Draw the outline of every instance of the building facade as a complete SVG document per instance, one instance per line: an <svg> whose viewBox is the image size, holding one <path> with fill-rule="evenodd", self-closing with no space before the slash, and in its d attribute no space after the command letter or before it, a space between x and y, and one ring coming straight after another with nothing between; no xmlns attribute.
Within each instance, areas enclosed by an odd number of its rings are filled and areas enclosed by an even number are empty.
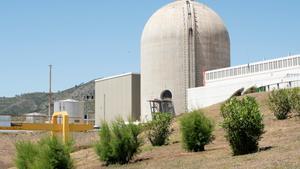
<svg viewBox="0 0 300 169"><path fill-rule="evenodd" d="M105 121L109 122L118 118L122 118L126 121L130 119L134 121L140 120L140 74L132 73L128 73L119 75L105 78L101 79L95 81L95 126L101 126L101 121Z"/></svg>
<svg viewBox="0 0 300 169"><path fill-rule="evenodd" d="M242 88L245 90L253 86L260 88L265 91L283 88L287 88L300 86L300 55L296 55L292 56L284 57L280 58L242 65L209 71L205 71L205 84L203 87L191 88L187 90L188 95L188 99L187 101L189 110L199 109L205 107L224 101L234 94L233 93Z"/></svg>

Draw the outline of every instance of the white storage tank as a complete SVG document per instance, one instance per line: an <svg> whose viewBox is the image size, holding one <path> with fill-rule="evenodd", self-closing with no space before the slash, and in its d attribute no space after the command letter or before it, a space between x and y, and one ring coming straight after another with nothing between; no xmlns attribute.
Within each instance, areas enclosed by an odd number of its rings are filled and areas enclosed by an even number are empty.
<svg viewBox="0 0 300 169"><path fill-rule="evenodd" d="M55 101L54 104L54 112L64 112L64 111L68 113L69 115L69 122L72 123L83 123L84 116L83 107L83 103L76 100L68 99L67 100L63 100Z"/></svg>

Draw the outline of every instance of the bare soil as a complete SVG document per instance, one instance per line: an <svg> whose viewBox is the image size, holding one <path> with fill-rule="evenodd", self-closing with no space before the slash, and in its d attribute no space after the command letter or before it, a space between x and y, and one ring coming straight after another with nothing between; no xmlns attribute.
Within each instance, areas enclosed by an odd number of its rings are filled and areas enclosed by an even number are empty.
<svg viewBox="0 0 300 169"><path fill-rule="evenodd" d="M203 110L208 117L213 118L217 126L214 134L216 138L213 142L205 147L206 151L197 153L186 152L181 145L180 134L178 124L175 119L173 126L174 131L170 139L170 144L162 147L153 147L146 142L142 148L142 152L129 164L125 165L118 165L106 166L100 161L95 153L93 148L87 148L98 138L96 133L82 133L75 136L76 143L77 147L81 147L85 148L71 154L75 162L76 168L81 169L117 168L132 169L172 169L176 168L183 169L205 169L234 168L238 169L243 168L251 169L264 168L268 169L271 168L281 169L285 168L292 169L300 168L300 121L299 117L294 116L282 121L276 120L272 113L268 110L267 103L267 93L251 94L256 97L261 107L261 111L264 115L265 133L260 143L261 151L251 154L239 156L232 156L230 148L224 136L224 132L220 125L222 119L219 112L220 104L212 106ZM15 140L24 139L36 140L41 136L36 134L28 133L26 134L12 134L0 135L0 169L13 166L14 148L13 144Z"/></svg>

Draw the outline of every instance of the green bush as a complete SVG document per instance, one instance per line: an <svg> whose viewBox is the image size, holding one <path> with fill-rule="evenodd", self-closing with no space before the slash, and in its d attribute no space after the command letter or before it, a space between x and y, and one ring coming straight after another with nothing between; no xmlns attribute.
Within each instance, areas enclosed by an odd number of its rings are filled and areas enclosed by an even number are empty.
<svg viewBox="0 0 300 169"><path fill-rule="evenodd" d="M260 112L259 107L255 99L255 98L247 96L241 100L236 99L238 98L233 98L224 103L221 107L221 113L224 119L222 126L226 133L226 138L229 142L234 155L238 155L252 153L258 151L258 142L261 138L264 129L263 118L262 114Z"/></svg>
<svg viewBox="0 0 300 169"><path fill-rule="evenodd" d="M29 141L24 141L18 142L16 143L16 147L17 153L15 162L18 169L42 169L40 168L47 169L70 169L74 168L73 163L70 156L71 149L70 145L66 145L61 142L57 137L49 137L42 139L37 143L33 143Z"/></svg>
<svg viewBox="0 0 300 169"><path fill-rule="evenodd" d="M291 105L293 112L298 113L296 114L300 115L300 88L295 88L291 89Z"/></svg>
<svg viewBox="0 0 300 169"><path fill-rule="evenodd" d="M168 140L168 138L171 133L170 127L171 125L172 119L172 115L169 113L155 113L154 115L153 113L153 117L152 121L148 122L146 125L146 134L149 140L153 146L161 146L165 144Z"/></svg>
<svg viewBox="0 0 300 169"><path fill-rule="evenodd" d="M194 111L183 115L183 116L180 120L180 128L182 136L183 146L186 150L196 152L200 151L204 151L204 146L211 142L214 138L212 134L212 133L214 129L214 123L203 114L202 112L198 111Z"/></svg>
<svg viewBox="0 0 300 169"><path fill-rule="evenodd" d="M38 147L34 144L28 141L21 141L17 142L15 146L16 146L16 156L15 163L17 168L20 169L29 169L36 160L38 152Z"/></svg>
<svg viewBox="0 0 300 169"><path fill-rule="evenodd" d="M96 152L100 159L100 160L105 161L107 165L110 164L114 164L118 163L121 164L125 164L129 162L139 151L142 144L142 140L137 136L142 132L141 127L130 122L127 125L123 120L119 120L113 121L110 127L106 122L102 122L102 125L99 133L100 141L96 145Z"/></svg>
<svg viewBox="0 0 300 169"><path fill-rule="evenodd" d="M273 90L269 95L269 99L268 104L271 111L273 112L277 119L282 120L287 118L292 108L292 104L290 99L290 95L291 93L289 89L282 89L278 90Z"/></svg>

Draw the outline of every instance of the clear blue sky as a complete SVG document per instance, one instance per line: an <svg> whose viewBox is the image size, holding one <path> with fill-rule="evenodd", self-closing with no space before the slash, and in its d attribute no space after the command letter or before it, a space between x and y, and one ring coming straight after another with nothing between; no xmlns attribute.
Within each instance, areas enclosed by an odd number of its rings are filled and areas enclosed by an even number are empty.
<svg viewBox="0 0 300 169"><path fill-rule="evenodd" d="M150 16L159 8L174 0L127 0L123 1L117 0L113 1L95 0L44 0L0 0L0 7L0 96L12 96L23 93L48 90L48 64L53 64L53 91L62 90L93 79L126 72L140 72L140 38L144 25ZM290 52L294 54L300 53L300 0L253 0L249 1L243 0L202 0L201 2L206 4L217 12L223 19L229 31L231 40L231 50L232 66L276 57L285 56Z"/></svg>

